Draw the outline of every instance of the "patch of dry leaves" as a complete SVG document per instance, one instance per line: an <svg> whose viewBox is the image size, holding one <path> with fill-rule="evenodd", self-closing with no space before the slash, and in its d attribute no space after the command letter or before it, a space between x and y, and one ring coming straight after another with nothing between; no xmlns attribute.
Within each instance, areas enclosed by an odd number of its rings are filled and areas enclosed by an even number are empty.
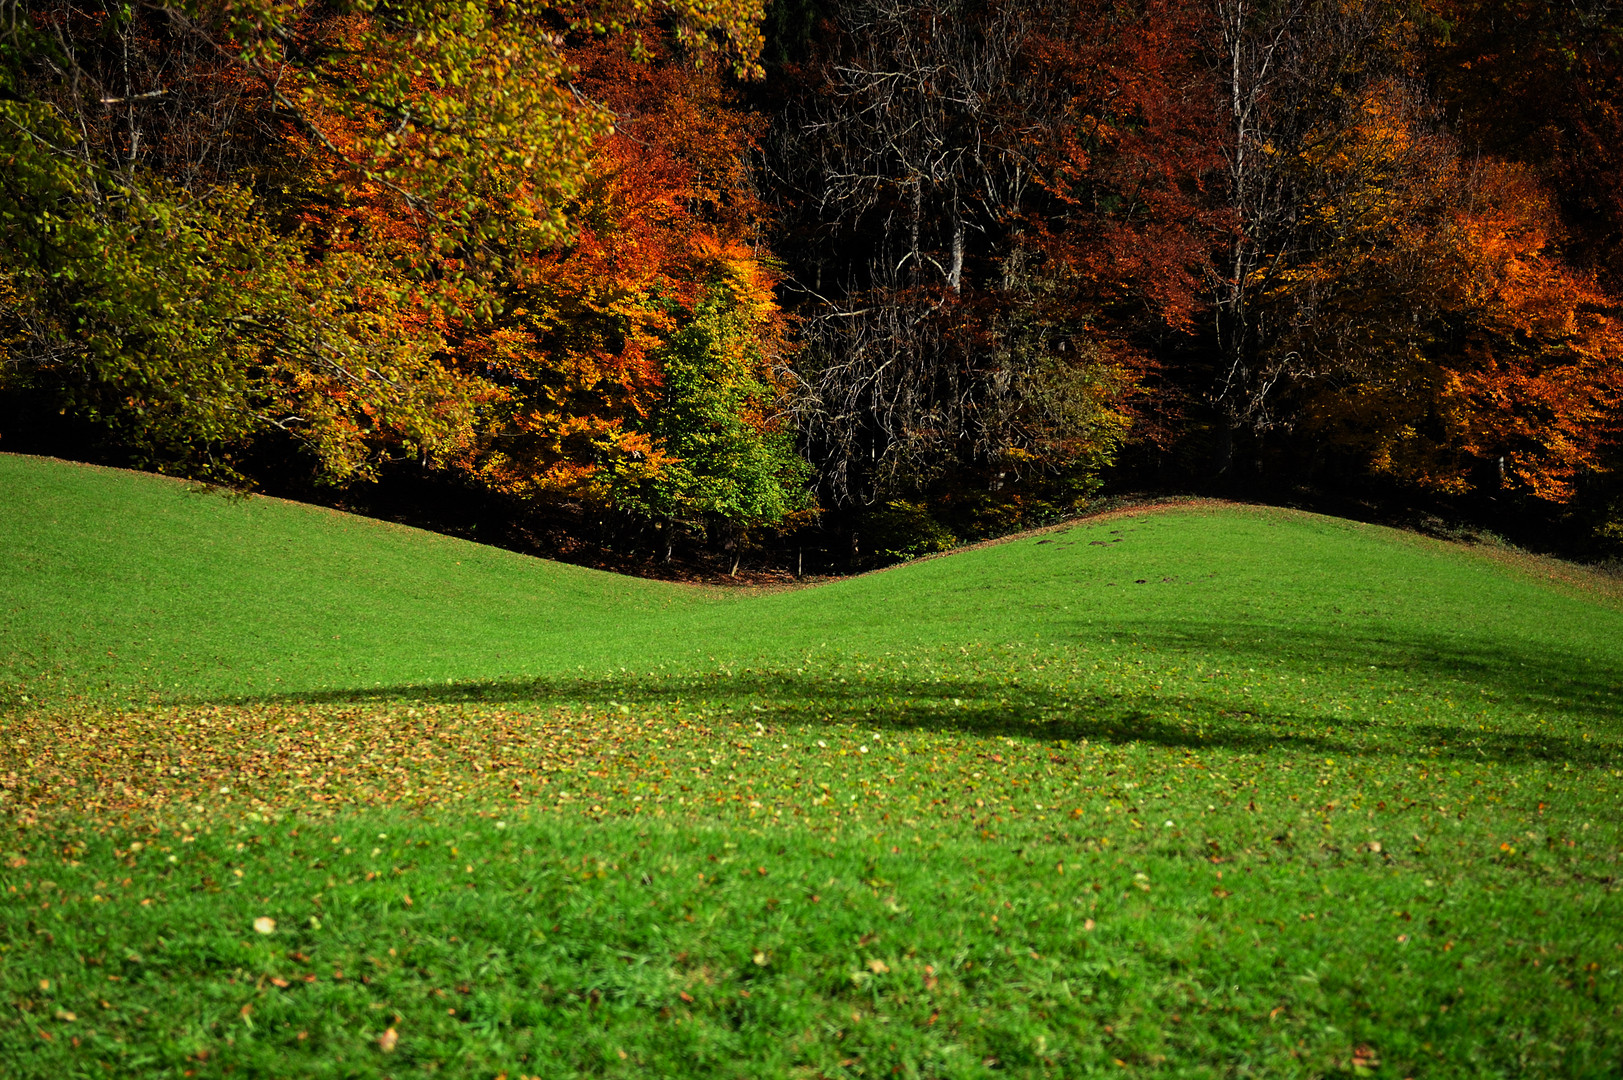
<svg viewBox="0 0 1623 1080"><path fill-rule="evenodd" d="M251 706L168 707L106 712L14 714L0 721L0 810L25 819L64 812L103 819L154 814L337 809L358 806L424 806L468 801L533 800L638 752L656 721L643 726L616 712L559 708L526 712L434 706L255 705Z"/></svg>

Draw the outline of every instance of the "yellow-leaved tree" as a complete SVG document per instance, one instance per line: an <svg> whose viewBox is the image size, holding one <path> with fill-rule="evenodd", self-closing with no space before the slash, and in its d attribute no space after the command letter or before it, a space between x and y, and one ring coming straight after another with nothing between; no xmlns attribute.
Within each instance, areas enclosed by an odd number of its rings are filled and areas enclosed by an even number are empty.
<svg viewBox="0 0 1623 1080"><path fill-rule="evenodd" d="M729 93L714 71L699 70L652 38L642 61L604 43L572 53L582 89L616 115L615 131L595 143L574 204L575 231L568 243L537 250L521 264L491 329L469 325L451 347L460 364L501 390L500 420L466 463L471 476L500 492L584 510L627 515L663 529L725 534L776 522L807 506L806 470L783 412L786 324L773 296L776 279L762 242L764 214L742 163L757 133L756 121L730 106Z"/></svg>
<svg viewBox="0 0 1623 1080"><path fill-rule="evenodd" d="M1308 193L1301 245L1257 269L1263 308L1276 329L1268 363L1324 451L1351 454L1372 471L1439 494L1502 489L1553 502L1571 498L1575 475L1598 464L1615 404L1623 391L1623 327L1609 298L1560 258L1560 225L1548 193L1527 169L1490 158L1466 158L1432 123L1402 85L1373 85L1351 104L1343 122L1308 139L1295 167Z"/></svg>

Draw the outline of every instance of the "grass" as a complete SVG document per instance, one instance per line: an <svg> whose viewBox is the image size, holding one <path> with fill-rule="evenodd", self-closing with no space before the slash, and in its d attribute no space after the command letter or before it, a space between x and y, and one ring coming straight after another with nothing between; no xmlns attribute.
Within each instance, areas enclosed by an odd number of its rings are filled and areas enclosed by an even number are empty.
<svg viewBox="0 0 1623 1080"><path fill-rule="evenodd" d="M1086 1076L1614 1076L1623 1071L1623 905L1619 901L1623 611L1613 598L1472 551L1309 514L1197 507L1117 517L803 591L729 593L618 578L271 500L228 502L155 478L0 456L0 552L14 572L0 577L0 836L0 1073L21 1076Z"/></svg>

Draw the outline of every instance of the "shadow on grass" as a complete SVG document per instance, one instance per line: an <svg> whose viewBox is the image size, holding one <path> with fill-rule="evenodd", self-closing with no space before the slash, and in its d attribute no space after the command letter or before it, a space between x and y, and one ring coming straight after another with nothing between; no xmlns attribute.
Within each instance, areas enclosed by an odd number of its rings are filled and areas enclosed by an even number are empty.
<svg viewBox="0 0 1623 1080"><path fill-rule="evenodd" d="M680 704L686 719L747 724L755 720L780 725L854 725L869 729L957 733L985 737L1148 744L1190 752L1214 749L1251 753L1397 757L1420 756L1513 763L1537 761L1601 767L1623 763L1623 749L1613 737L1583 737L1543 732L1499 732L1443 723L1389 723L1307 710L1264 708L1238 694L1061 693L1047 686L1004 686L990 680L937 682L885 672L852 683L767 671L741 671L734 674L622 675L611 678L543 678L316 692L237 700L236 704L396 705L409 702L437 705L476 704L607 710L611 702L644 712Z"/></svg>
<svg viewBox="0 0 1623 1080"><path fill-rule="evenodd" d="M1490 640L1465 641L1459 636L1407 633L1377 634L1365 629L1267 625L1195 624L1184 621L1175 624L1143 622L1122 624L1117 633L1146 646L1198 656L1228 658L1246 662L1289 665L1303 672L1375 668L1389 676L1397 674L1432 685L1404 687L1431 692L1478 693L1527 713L1589 719L1603 724L1615 734L1623 715L1623 648L1616 657L1581 657Z"/></svg>

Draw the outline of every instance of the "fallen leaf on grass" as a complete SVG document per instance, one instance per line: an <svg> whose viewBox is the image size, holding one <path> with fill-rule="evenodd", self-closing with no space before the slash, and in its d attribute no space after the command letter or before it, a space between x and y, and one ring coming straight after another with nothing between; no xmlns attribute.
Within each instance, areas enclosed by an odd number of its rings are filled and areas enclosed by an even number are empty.
<svg viewBox="0 0 1623 1080"><path fill-rule="evenodd" d="M277 924L275 918L265 917L259 917L254 920L253 925L254 930L258 933L267 935L275 932Z"/></svg>
<svg viewBox="0 0 1623 1080"><path fill-rule="evenodd" d="M397 1045L399 1036L395 1028L391 1027L384 1032L378 1039L378 1043L381 1050L386 1053L393 1052Z"/></svg>

